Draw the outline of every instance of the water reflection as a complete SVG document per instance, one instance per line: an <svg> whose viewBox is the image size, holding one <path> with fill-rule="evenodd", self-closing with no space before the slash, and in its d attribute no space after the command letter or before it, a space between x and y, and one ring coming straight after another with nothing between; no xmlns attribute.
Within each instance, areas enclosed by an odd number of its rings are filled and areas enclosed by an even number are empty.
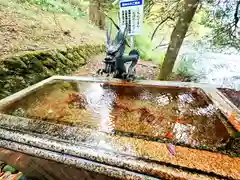
<svg viewBox="0 0 240 180"><path fill-rule="evenodd" d="M182 143L194 146L204 144L215 146L222 142L220 140L229 138L228 132L216 115L216 110L213 105L206 102L202 96L193 89L189 89L148 87L128 87L109 85L97 83L85 83L81 82L73 83L60 82L45 87L4 109L5 113L49 121L53 121L57 123L65 123L86 128L90 128L107 133L117 133L121 136L128 136L153 140L163 139L178 143ZM107 146L103 137L99 137L94 141L102 146ZM131 151L131 147L127 147L125 143L124 147ZM92 141L89 135L87 142ZM222 133L216 133L220 128Z"/></svg>
<svg viewBox="0 0 240 180"><path fill-rule="evenodd" d="M175 135L175 137L179 143L190 144L194 143L190 140L192 140L192 136L194 132L195 128L195 127L189 124L187 124L175 123L173 130L173 132Z"/></svg>
<svg viewBox="0 0 240 180"><path fill-rule="evenodd" d="M116 96L113 91L103 89L100 84L91 83L85 91L83 91L83 93L85 96L87 100L87 109L92 112L92 114L94 118L99 120L99 130L102 131L106 132L110 132L113 130L114 126L114 125L111 120L112 118L112 116L110 114L112 110L113 107L112 106L114 101L115 101Z"/></svg>

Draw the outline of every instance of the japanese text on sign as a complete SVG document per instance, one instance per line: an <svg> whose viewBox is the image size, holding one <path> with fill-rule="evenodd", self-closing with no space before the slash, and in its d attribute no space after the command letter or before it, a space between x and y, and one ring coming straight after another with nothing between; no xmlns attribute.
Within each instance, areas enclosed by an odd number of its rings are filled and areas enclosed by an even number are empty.
<svg viewBox="0 0 240 180"><path fill-rule="evenodd" d="M144 0L120 0L120 25L122 28L127 27L128 27L128 35L133 36L133 35L137 35L141 33L141 30L143 22L143 10Z"/></svg>

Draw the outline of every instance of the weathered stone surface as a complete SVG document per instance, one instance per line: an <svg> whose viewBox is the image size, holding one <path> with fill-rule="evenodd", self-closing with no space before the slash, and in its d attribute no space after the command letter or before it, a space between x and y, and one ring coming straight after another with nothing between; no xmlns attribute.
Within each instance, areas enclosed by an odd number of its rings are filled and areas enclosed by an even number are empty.
<svg viewBox="0 0 240 180"><path fill-rule="evenodd" d="M57 50L37 51L26 54L19 56L14 57L10 57L0 62L0 77L0 99L20 90L28 86L36 83L51 76L56 75L65 75L69 74L86 63L86 58L92 55L95 55L102 52L102 45L86 45L82 46L78 46L70 47L64 50Z"/></svg>
<svg viewBox="0 0 240 180"><path fill-rule="evenodd" d="M66 56L67 58L73 61L74 59L74 58L73 54L68 52Z"/></svg>
<svg viewBox="0 0 240 180"><path fill-rule="evenodd" d="M22 89L28 85L27 83L22 76L7 76L5 79L4 85L3 89L11 92L11 91L15 92L15 89Z"/></svg>
<svg viewBox="0 0 240 180"><path fill-rule="evenodd" d="M56 55L57 57L63 64L68 65L68 64L71 65L71 61L69 59L59 52L57 52Z"/></svg>
<svg viewBox="0 0 240 180"><path fill-rule="evenodd" d="M44 67L44 66L41 61L42 60L40 60L35 57L34 56L31 60L30 65L30 69L32 69L36 72L42 72Z"/></svg>
<svg viewBox="0 0 240 180"><path fill-rule="evenodd" d="M75 51L74 53L73 51L73 56L75 61L78 61L81 65L85 64L85 59L79 55L77 51Z"/></svg>
<svg viewBox="0 0 240 180"><path fill-rule="evenodd" d="M5 65L9 68L14 69L18 68L21 69L27 69L27 65L18 57L12 57L14 58L10 58L6 59L3 61Z"/></svg>
<svg viewBox="0 0 240 180"><path fill-rule="evenodd" d="M78 48L76 52L84 59L85 59L84 55L84 51L83 50L79 48L79 50Z"/></svg>
<svg viewBox="0 0 240 180"><path fill-rule="evenodd" d="M55 68L57 64L56 61L52 60L54 59L48 58L42 61L43 65L47 67L48 68Z"/></svg>
<svg viewBox="0 0 240 180"><path fill-rule="evenodd" d="M4 76L7 75L8 70L6 70L8 69L3 66L0 66L0 76Z"/></svg>

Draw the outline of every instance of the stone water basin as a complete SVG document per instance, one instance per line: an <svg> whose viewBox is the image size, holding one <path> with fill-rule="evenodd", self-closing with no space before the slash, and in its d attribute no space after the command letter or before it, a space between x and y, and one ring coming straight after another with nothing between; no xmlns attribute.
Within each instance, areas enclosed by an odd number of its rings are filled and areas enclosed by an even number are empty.
<svg viewBox="0 0 240 180"><path fill-rule="evenodd" d="M0 152L0 160L10 161L5 157L20 156L31 161L35 158L41 168L46 167L44 171L51 172L52 179L59 179L56 174L56 165L51 167L43 166L48 161L59 164L60 168L66 165L75 169L74 173L82 173L89 174L88 179L98 176L98 179L114 178L133 179L156 179L160 178L207 179L229 178L238 179L240 170L240 158L231 157L222 150L229 149L229 143L233 141L238 134L238 111L235 106L225 100L223 95L212 86L187 83L146 81L131 83L125 83L115 80L108 80L96 78L70 77L55 76L0 101L1 120L0 136L3 140L0 144L3 148ZM45 174L32 169L26 172L42 178L47 178ZM235 121L229 121L228 113L235 113Z"/></svg>

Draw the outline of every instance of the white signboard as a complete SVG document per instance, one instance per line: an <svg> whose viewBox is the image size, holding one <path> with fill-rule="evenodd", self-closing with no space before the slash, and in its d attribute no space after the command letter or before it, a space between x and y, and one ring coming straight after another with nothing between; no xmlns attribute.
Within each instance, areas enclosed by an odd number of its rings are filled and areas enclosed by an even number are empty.
<svg viewBox="0 0 240 180"><path fill-rule="evenodd" d="M127 26L128 26L128 35L130 36L139 35L141 32L142 27L143 23L144 9L144 0L120 0L120 26L123 28Z"/></svg>

